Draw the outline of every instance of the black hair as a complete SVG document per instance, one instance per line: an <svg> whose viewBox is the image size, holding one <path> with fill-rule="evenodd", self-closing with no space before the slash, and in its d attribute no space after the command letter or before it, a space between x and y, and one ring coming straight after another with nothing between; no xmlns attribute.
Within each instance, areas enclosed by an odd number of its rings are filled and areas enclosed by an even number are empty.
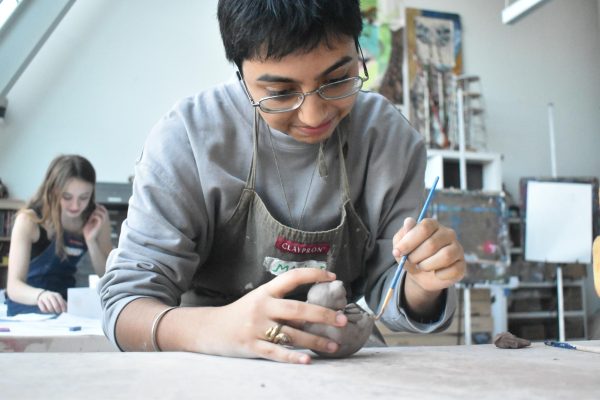
<svg viewBox="0 0 600 400"><path fill-rule="evenodd" d="M237 65L240 70L243 61L249 59L280 59L294 52L310 52L322 43L330 45L331 41L347 35L357 43L362 27L359 0L219 0L217 16L227 59Z"/></svg>

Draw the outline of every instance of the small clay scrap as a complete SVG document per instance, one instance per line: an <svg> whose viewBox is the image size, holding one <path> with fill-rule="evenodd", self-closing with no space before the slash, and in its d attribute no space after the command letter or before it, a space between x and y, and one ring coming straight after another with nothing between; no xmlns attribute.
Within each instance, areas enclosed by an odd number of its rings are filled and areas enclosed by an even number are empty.
<svg viewBox="0 0 600 400"><path fill-rule="evenodd" d="M503 332L496 335L494 339L494 343L498 348L507 349L515 349L527 347L531 345L531 343L529 340L518 337L509 332Z"/></svg>
<svg viewBox="0 0 600 400"><path fill-rule="evenodd" d="M309 291L307 297L307 303L316 304L335 310L343 311L348 319L347 325L341 328L323 324L305 323L304 330L317 335L329 338L340 345L339 349L334 353L326 353L314 351L315 353L323 357L332 358L341 358L349 356L361 349L368 339L373 329L374 323L373 317L371 316L355 303L347 304L346 295L346 291L341 281L337 281L320 283L313 285Z"/></svg>

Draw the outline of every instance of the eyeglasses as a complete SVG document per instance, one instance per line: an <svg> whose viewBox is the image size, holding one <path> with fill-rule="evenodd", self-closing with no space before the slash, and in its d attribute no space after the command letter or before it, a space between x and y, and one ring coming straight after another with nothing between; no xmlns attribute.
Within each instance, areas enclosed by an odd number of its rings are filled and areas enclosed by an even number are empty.
<svg viewBox="0 0 600 400"><path fill-rule="evenodd" d="M315 93L325 100L337 100L349 97L357 93L362 87L363 83L369 79L368 73L364 57L359 45L358 47L361 57L365 78L358 76L344 79L330 83L325 84L312 91L306 92L291 92L284 94L264 97L257 102L254 101L239 70L235 71L239 80L250 102L253 107L259 107L261 111L268 113L282 113L292 111L298 109L303 103L306 97Z"/></svg>

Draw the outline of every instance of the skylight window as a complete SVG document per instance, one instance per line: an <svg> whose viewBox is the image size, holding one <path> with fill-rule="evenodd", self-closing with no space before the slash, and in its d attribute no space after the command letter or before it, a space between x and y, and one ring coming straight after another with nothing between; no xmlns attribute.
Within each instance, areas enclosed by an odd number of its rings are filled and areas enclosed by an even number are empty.
<svg viewBox="0 0 600 400"><path fill-rule="evenodd" d="M0 0L0 31L4 25L8 20L14 11L23 0Z"/></svg>

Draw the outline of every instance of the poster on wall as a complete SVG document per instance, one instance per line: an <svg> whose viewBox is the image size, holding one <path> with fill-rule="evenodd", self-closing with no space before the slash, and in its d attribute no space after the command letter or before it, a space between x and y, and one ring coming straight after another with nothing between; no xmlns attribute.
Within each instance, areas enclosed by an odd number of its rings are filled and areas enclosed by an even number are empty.
<svg viewBox="0 0 600 400"><path fill-rule="evenodd" d="M435 11L406 8L405 12L406 28L406 47L407 73L406 86L409 120L416 129L423 134L429 148L449 148L456 133L456 78L462 71L462 29L459 15Z"/></svg>
<svg viewBox="0 0 600 400"><path fill-rule="evenodd" d="M363 23L363 30L359 38L360 43L367 65L370 78L364 85L365 89L379 92L394 104L400 107L404 104L403 64L404 54L404 7L402 1L360 0Z"/></svg>

